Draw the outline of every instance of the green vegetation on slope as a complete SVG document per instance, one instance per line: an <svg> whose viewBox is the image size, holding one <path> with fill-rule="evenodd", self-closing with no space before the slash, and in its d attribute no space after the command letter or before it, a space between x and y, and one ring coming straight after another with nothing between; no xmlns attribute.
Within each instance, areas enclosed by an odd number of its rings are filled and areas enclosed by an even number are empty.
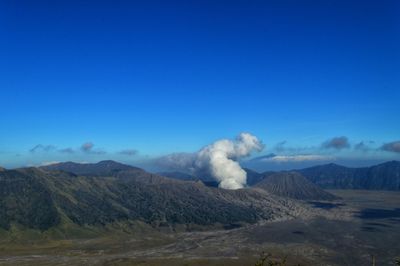
<svg viewBox="0 0 400 266"><path fill-rule="evenodd" d="M9 231L13 223L31 229L48 230L56 226L73 229L70 225L85 226L103 226L118 222L136 221L146 223L157 227L183 224L188 225L211 225L218 224L227 225L241 223L253 223L261 219L270 219L281 216L290 215L290 208L284 205L281 201L266 193L249 189L234 191L206 187L200 182L178 181L147 173L142 170L123 170L114 172L114 176L78 176L74 174L61 171L50 171L34 168L27 168L0 172L0 227Z"/></svg>

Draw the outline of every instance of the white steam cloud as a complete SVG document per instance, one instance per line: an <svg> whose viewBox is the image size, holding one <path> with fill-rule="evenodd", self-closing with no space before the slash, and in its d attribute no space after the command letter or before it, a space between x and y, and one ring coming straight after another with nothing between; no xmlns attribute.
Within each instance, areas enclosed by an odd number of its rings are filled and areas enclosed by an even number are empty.
<svg viewBox="0 0 400 266"><path fill-rule="evenodd" d="M206 146L196 153L174 153L158 158L153 161L157 166L164 170L181 171L186 172L204 179L212 178L219 182L219 187L226 189L236 189L243 188L246 184L247 175L238 162L238 160L249 155L254 151L261 151L264 146L258 138L248 133L242 133L233 140L225 139L219 140L211 144Z"/></svg>
<svg viewBox="0 0 400 266"><path fill-rule="evenodd" d="M200 169L207 169L210 173L219 183L219 187L226 189L236 189L243 188L246 184L247 174L241 167L237 161L239 159L247 156L254 151L260 151L263 149L263 145L258 138L248 133L242 133L234 140L225 139L217 141L205 147L198 152L194 164L195 168Z"/></svg>

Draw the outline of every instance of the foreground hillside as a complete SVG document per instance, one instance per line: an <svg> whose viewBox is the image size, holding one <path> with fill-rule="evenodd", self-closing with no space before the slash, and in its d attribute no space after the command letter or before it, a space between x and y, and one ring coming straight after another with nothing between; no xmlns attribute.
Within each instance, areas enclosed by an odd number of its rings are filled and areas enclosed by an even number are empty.
<svg viewBox="0 0 400 266"><path fill-rule="evenodd" d="M47 230L62 224L74 224L78 226L95 225L103 226L111 223L129 221L138 221L157 227L183 225L189 227L193 225L229 225L239 223L254 223L261 220L287 219L295 216L303 207L295 202L275 196L261 190L247 189L233 191L207 187L201 182L175 180L149 173L137 168L127 170L124 166L123 169L107 169L102 173L97 172L91 176L81 176L73 173L55 170L30 168L0 171L0 227L7 230L14 224L22 225L27 228L42 230ZM103 167L105 163L99 163Z"/></svg>
<svg viewBox="0 0 400 266"><path fill-rule="evenodd" d="M143 225L133 232L127 227L105 226L106 232L88 237L62 237L55 240L42 237L48 235L48 231L31 233L31 238L20 239L19 232L13 231L12 237L4 237L4 231L0 228L0 265L17 266L47 265L68 266L74 265L113 266L141 265L146 266L201 266L206 265L223 266L227 265L246 266L254 266L260 257L260 253L265 252L273 254L275 258L288 258L287 266L295 265L310 266L323 265L340 266L347 265L358 266L371 265L371 255L375 256L377 265L393 265L395 258L399 257L400 249L398 242L400 238L400 211L398 207L400 200L400 192L393 192L350 190L333 190L329 191L342 198L341 204L333 202L325 205L316 205L313 209L329 208L329 213L338 212L337 219L327 219L320 216L309 219L297 218L288 220L250 224L230 230L221 230L217 228L206 230L169 231L156 229ZM87 230L98 233L97 227L83 226ZM349 219L342 219L347 212L351 213Z"/></svg>
<svg viewBox="0 0 400 266"><path fill-rule="evenodd" d="M201 181L181 176L183 180L171 179L136 168L111 161L105 161L95 164L63 163L49 167L0 170L0 265L193 265L255 265L261 252L269 252L280 258L288 256L288 265L369 265L372 255L376 256L378 265L390 265L400 252L398 245L400 212L398 206L400 195L397 191L323 190L297 172L286 172L261 174L253 173L253 182L258 181L256 186L238 190L226 190L207 186Z"/></svg>

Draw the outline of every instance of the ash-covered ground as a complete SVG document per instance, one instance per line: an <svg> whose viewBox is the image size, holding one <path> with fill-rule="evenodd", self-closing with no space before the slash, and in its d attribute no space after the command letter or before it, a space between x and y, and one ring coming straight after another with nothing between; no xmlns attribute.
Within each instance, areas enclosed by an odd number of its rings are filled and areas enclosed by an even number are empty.
<svg viewBox="0 0 400 266"><path fill-rule="evenodd" d="M287 256L289 265L297 263L304 265L371 265L371 256L375 256L377 265L392 265L396 257L400 256L400 192L375 191L333 190L329 191L343 199L331 203L311 201L306 203L317 212L309 216L305 211L304 217L289 220L261 223L240 227L233 225L225 230L215 229L192 232L148 231L136 234L119 234L90 239L68 239L56 241L41 242L9 243L0 245L0 265L254 265L260 253L267 252L278 258Z"/></svg>

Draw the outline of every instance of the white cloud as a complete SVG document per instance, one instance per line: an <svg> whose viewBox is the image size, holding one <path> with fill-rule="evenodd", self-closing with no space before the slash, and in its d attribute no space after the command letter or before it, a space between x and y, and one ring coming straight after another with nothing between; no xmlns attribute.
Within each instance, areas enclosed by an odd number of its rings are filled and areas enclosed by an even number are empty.
<svg viewBox="0 0 400 266"><path fill-rule="evenodd" d="M206 146L196 153L175 153L155 159L155 163L165 169L175 170L189 172L194 175L200 174L198 175L206 174L210 175L218 181L221 188L230 189L237 189L245 186L247 177L245 172L237 161L241 158L248 156L254 151L260 151L263 149L263 145L258 138L248 133L241 133L235 140L225 139L219 140Z"/></svg>
<svg viewBox="0 0 400 266"><path fill-rule="evenodd" d="M269 162L275 162L279 163L284 162L295 162L314 161L322 161L335 160L335 157L331 156L319 155L276 155L276 156L268 158L264 158L260 160L262 161Z"/></svg>
<svg viewBox="0 0 400 266"><path fill-rule="evenodd" d="M47 166L60 163L59 161L45 161L41 163L40 166Z"/></svg>
<svg viewBox="0 0 400 266"><path fill-rule="evenodd" d="M252 151L260 151L263 149L263 145L258 138L248 133L241 133L234 141L226 139L217 141L205 147L198 152L195 163L196 167L200 169L204 168L208 169L214 178L218 181L221 188L232 189L237 189L245 186L247 177L245 172L236 160L240 158L248 156Z"/></svg>

